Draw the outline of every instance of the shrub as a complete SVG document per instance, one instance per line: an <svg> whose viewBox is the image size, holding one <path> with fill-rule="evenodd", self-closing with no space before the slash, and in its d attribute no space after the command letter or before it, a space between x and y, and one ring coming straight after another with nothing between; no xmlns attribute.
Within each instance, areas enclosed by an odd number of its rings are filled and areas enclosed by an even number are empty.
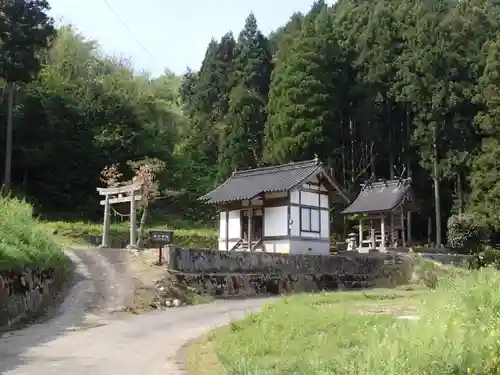
<svg viewBox="0 0 500 375"><path fill-rule="evenodd" d="M500 249L490 246L483 246L481 250L476 253L471 261L471 266L476 269L500 264L499 263L500 257Z"/></svg>
<svg viewBox="0 0 500 375"><path fill-rule="evenodd" d="M452 265L448 265L442 264L436 261L424 258L419 254L412 255L412 261L413 273L412 282L416 284L422 284L431 289L437 288L440 283L446 282L451 279L467 275L469 272L466 268L456 267Z"/></svg>
<svg viewBox="0 0 500 375"><path fill-rule="evenodd" d="M489 230L486 220L481 215L472 213L465 213L463 214L453 215L448 219L447 226L447 232L448 244L455 249L461 249L466 252L471 253L477 252L481 243L482 243L488 238Z"/></svg>
<svg viewBox="0 0 500 375"><path fill-rule="evenodd" d="M33 216L32 206L25 202L17 199L0 198L0 267L23 267L31 265L41 267L62 267L65 263L65 259L63 251L55 242L52 237L39 223Z"/></svg>

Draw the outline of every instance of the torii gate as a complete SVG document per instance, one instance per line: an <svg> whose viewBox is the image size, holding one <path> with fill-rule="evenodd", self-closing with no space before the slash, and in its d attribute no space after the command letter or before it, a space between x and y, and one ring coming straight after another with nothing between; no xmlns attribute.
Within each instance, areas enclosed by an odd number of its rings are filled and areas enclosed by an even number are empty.
<svg viewBox="0 0 500 375"><path fill-rule="evenodd" d="M132 248L136 246L137 242L136 213L136 201L140 201L143 197L139 194L142 187L140 183L132 183L132 184L124 186L105 188L96 188L100 195L104 195L105 199L100 201L100 205L104 205L104 214L103 231L101 247L109 247L110 208L111 204L130 202L130 243L127 248Z"/></svg>

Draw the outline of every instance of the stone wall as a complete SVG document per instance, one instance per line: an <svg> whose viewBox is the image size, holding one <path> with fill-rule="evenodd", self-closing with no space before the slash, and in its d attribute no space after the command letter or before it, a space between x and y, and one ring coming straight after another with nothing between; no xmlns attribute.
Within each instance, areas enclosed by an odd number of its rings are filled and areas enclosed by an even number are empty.
<svg viewBox="0 0 500 375"><path fill-rule="evenodd" d="M283 254L255 252L232 252L196 249L173 248L168 251L167 262L169 270L181 286L203 294L222 296L237 296L241 297L272 293L273 294L325 290L380 287L389 287L409 282L412 275L411 259L407 254L391 253L378 253L360 254L351 252L334 256L326 255Z"/></svg>
<svg viewBox="0 0 500 375"><path fill-rule="evenodd" d="M432 260L446 265L463 266L467 266L474 257L463 253L453 253L450 249L442 247L441 248L433 247L412 248L405 247L395 248L390 251L401 253L417 254L423 257L423 258Z"/></svg>
<svg viewBox="0 0 500 375"><path fill-rule="evenodd" d="M25 269L0 269L0 331L7 329L21 321L24 318L30 318L34 315L43 314L48 307L52 306L54 301L62 289L64 279L64 275L60 275L52 269L29 268Z"/></svg>
<svg viewBox="0 0 500 375"><path fill-rule="evenodd" d="M419 253L423 258L433 260L440 263L448 265L461 266L466 266L469 261L473 259L473 257L469 255L457 254L435 253Z"/></svg>

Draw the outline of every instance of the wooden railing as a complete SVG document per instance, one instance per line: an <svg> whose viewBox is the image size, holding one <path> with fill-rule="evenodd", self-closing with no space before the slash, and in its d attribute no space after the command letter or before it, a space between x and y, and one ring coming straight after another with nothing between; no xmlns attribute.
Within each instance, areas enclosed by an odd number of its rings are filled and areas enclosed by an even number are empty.
<svg viewBox="0 0 500 375"><path fill-rule="evenodd" d="M253 243L250 249L249 248L249 244L247 240L243 239L239 239L234 245L234 246L229 249L229 251L233 251L239 248L246 250L248 249L252 252L254 251L263 244L263 240L261 239L257 240L257 242Z"/></svg>
<svg viewBox="0 0 500 375"><path fill-rule="evenodd" d="M252 252L256 250L255 249L261 245L262 245L263 241L262 239L259 239L256 243L252 245L251 249L250 249Z"/></svg>
<svg viewBox="0 0 500 375"><path fill-rule="evenodd" d="M243 239L239 239L241 240L238 240L232 248L231 247L229 251L233 251L234 250L243 243Z"/></svg>

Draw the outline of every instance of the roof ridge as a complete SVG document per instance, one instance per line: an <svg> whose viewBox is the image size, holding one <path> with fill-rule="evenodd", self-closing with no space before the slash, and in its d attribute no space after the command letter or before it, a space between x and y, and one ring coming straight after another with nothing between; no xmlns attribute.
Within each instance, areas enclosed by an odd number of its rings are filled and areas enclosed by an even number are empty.
<svg viewBox="0 0 500 375"><path fill-rule="evenodd" d="M241 176L247 174L253 173L257 174L261 172L267 172L271 170L279 170L288 167L292 166L297 168L299 167L315 165L317 162L315 158L311 160L302 161L296 162L292 162L284 164L277 165L264 167L260 167L241 171L235 171L232 176ZM322 165L319 162L317 165Z"/></svg>
<svg viewBox="0 0 500 375"><path fill-rule="evenodd" d="M397 184L401 182L404 184L411 183L412 181L411 177L407 177L409 178L397 179L383 179L378 181L374 181L370 183L366 183L360 185L363 187L378 186Z"/></svg>

